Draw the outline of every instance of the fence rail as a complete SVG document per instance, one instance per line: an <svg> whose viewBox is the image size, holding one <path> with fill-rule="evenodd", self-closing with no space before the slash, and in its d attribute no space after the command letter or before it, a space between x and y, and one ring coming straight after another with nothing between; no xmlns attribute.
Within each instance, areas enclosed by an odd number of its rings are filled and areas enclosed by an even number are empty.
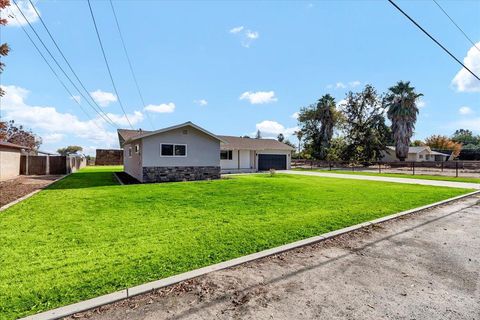
<svg viewBox="0 0 480 320"><path fill-rule="evenodd" d="M385 162L375 162L355 163L340 161L325 161L302 159L292 159L291 166L293 168L320 169L332 171L349 171L353 172L357 171L361 172L384 173L422 174L429 175L427 174L461 177L459 176L480 178L480 161L433 161L413 162L409 161Z"/></svg>

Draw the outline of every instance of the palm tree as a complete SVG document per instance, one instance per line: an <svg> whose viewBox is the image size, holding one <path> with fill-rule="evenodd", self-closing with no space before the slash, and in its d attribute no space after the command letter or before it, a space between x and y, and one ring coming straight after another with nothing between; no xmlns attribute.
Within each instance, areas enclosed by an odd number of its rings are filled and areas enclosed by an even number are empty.
<svg viewBox="0 0 480 320"><path fill-rule="evenodd" d="M319 140L317 146L319 147L318 152L318 157L323 160L326 159L327 152L333 135L333 131L335 124L335 113L336 107L334 98L330 95L326 94L319 99L317 105L317 115L318 119L321 125L320 131L318 137Z"/></svg>
<svg viewBox="0 0 480 320"><path fill-rule="evenodd" d="M303 136L303 132L300 130L299 130L295 132L295 134L298 140L298 153L302 152L301 151L301 141Z"/></svg>
<svg viewBox="0 0 480 320"><path fill-rule="evenodd" d="M419 110L417 106L417 101L423 94L415 92L415 88L410 86L410 81L400 81L394 86L390 87L385 99L387 109L387 117L391 120L393 136L395 143L396 156L401 161L405 161L408 155L408 151L411 137L412 137Z"/></svg>

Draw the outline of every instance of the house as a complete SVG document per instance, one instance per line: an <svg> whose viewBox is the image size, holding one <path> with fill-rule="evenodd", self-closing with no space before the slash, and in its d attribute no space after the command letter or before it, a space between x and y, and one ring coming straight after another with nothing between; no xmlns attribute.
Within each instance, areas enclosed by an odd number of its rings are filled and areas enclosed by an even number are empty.
<svg viewBox="0 0 480 320"><path fill-rule="evenodd" d="M186 122L178 125L153 131L118 129L119 146L124 149L124 171L141 182L159 182L192 180L219 179L221 172L251 172L273 168L278 169L290 169L291 152L294 148L272 139L255 139L216 135L190 122Z"/></svg>
<svg viewBox="0 0 480 320"><path fill-rule="evenodd" d="M418 147L409 147L408 156L405 161L415 162L434 161L447 161L450 155L434 151L433 151L427 146L420 146ZM383 158L382 156L382 161L387 162L394 162L400 160L396 156L395 151L395 147L389 145L386 150L382 152Z"/></svg>
<svg viewBox="0 0 480 320"><path fill-rule="evenodd" d="M22 152L29 149L29 148L15 144L3 141L0 141L0 180L11 179L17 177L20 173L20 159Z"/></svg>

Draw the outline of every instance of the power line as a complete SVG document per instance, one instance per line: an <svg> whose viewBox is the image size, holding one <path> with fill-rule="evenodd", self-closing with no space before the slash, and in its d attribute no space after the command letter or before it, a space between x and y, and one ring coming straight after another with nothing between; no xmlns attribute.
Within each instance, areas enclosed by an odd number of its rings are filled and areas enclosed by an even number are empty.
<svg viewBox="0 0 480 320"><path fill-rule="evenodd" d="M61 66L48 48L43 41L39 35L33 27L18 5L16 1L15 0L13 1L18 10L23 17L42 45L49 55L53 60L57 66L62 72L67 79L68 79L71 84L77 91L87 102L88 104L88 100L71 79L65 71ZM110 122L100 113L89 103L89 105L93 108L96 113L100 115L101 118L111 125L116 128L118 127L114 122ZM17 21L19 20L16 17Z"/></svg>
<svg viewBox="0 0 480 320"><path fill-rule="evenodd" d="M137 80L127 49L125 43L120 27L117 17L112 0L110 0L110 3L111 7L115 20L122 44L128 63L132 76L136 86L137 91L141 100L143 106L145 107L146 105ZM154 126L147 110L146 115L153 130Z"/></svg>
<svg viewBox="0 0 480 320"><path fill-rule="evenodd" d="M412 18L406 13L392 0L387 0L398 10L406 17L416 26L440 47L456 61L464 68L473 75L476 79L480 81L480 77L478 76L472 71L467 67L437 40L432 36L424 29Z"/></svg>
<svg viewBox="0 0 480 320"><path fill-rule="evenodd" d="M34 4L33 4L31 0L29 0L29 1L35 12L49 36L52 41L57 49L60 53L70 70L73 74L80 85L87 94L87 95L91 100L97 107L101 114L102 113L108 120L108 121L118 127L118 126L102 109L94 99L93 99L83 83L79 78L77 74L62 51L49 30ZM94 108L86 98L84 97L90 105L93 109Z"/></svg>
<svg viewBox="0 0 480 320"><path fill-rule="evenodd" d="M124 114L127 121L132 129L134 129L126 113L117 90L108 62L103 45L96 22L91 5L90 0L87 0L88 5L90 10L91 17L94 25L95 30L100 46L106 66L112 83L113 88L117 97L119 104Z"/></svg>
<svg viewBox="0 0 480 320"><path fill-rule="evenodd" d="M91 117L88 113L74 96L54 69L48 61L34 41L23 26L15 15L13 15L21 27L23 31L31 42L50 69L60 83L67 92L71 97L78 105L85 115L101 130L103 130Z"/></svg>
<svg viewBox="0 0 480 320"><path fill-rule="evenodd" d="M432 0L449 19L456 27L465 37L479 52L480 50L480 49L472 40L460 27L450 16L436 0Z"/></svg>

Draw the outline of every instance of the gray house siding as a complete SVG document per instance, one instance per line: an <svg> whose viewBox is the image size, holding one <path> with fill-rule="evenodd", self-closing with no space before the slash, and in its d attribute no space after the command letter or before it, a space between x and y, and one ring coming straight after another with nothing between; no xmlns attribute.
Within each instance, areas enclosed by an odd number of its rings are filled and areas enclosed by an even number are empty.
<svg viewBox="0 0 480 320"><path fill-rule="evenodd" d="M143 178L142 161L142 154L143 150L142 145L142 140L138 140L131 143L124 145L124 171L133 177L142 182ZM135 153L135 145L138 145L139 151ZM129 151L131 147L131 157Z"/></svg>
<svg viewBox="0 0 480 320"><path fill-rule="evenodd" d="M159 182L193 180L214 179L220 178L220 141L209 135L190 126L187 126L169 131L160 133L142 138L143 151L142 158L142 182ZM161 144L175 144L186 145L186 156L161 156Z"/></svg>

